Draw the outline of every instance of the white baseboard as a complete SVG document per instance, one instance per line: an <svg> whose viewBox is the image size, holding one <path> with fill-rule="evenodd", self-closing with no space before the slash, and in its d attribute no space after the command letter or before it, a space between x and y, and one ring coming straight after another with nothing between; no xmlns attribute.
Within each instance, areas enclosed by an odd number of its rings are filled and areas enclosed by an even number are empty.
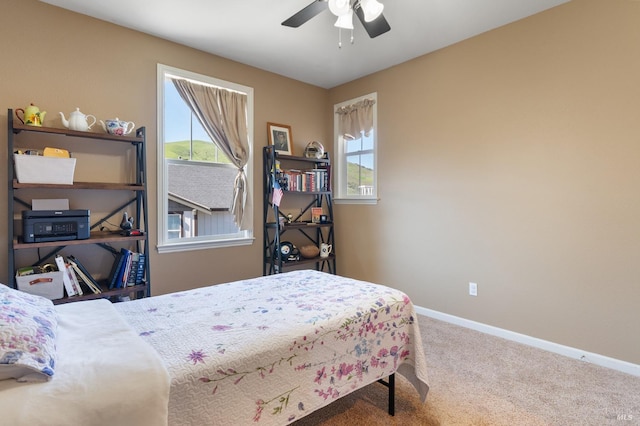
<svg viewBox="0 0 640 426"><path fill-rule="evenodd" d="M575 348L562 345L530 336L518 333L492 326L422 307L416 306L415 307L417 313L429 317L495 336L562 355L572 358L640 377L640 365L589 352Z"/></svg>

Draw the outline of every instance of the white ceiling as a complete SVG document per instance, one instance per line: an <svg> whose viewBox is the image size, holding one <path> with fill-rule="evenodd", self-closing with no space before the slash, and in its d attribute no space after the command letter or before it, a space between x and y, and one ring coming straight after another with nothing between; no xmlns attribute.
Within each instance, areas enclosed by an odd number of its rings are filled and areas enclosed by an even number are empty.
<svg viewBox="0 0 640 426"><path fill-rule="evenodd" d="M328 9L298 28L283 27L280 23L315 0L168 0L111 0L107 2L80 0L40 0L47 3L189 46L265 70L325 88L330 88L417 57L569 1L565 0L380 0L384 5L384 15L392 30L371 40L355 17L354 44L349 44L350 32L342 30L342 48L338 48L338 29L333 26L335 19Z"/></svg>

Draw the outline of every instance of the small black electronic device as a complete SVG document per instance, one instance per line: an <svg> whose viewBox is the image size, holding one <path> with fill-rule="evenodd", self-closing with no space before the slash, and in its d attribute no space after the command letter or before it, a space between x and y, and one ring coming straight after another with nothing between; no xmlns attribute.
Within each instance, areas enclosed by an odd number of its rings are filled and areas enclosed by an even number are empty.
<svg viewBox="0 0 640 426"><path fill-rule="evenodd" d="M29 210L22 212L23 230L23 239L24 243L41 242L60 241L82 239L88 239L90 236L90 210L41 210L33 211Z"/></svg>

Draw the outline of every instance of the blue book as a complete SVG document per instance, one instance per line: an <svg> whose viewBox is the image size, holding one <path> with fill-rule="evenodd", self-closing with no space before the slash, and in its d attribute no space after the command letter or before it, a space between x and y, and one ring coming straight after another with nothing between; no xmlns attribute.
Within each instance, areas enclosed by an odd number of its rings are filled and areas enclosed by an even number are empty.
<svg viewBox="0 0 640 426"><path fill-rule="evenodd" d="M129 275L129 271L131 267L131 263L132 257L133 252L127 249L123 248L121 250L123 253L123 263L118 277L118 281L116 284L116 288L123 288L127 286L127 282Z"/></svg>
<svg viewBox="0 0 640 426"><path fill-rule="evenodd" d="M117 253L108 279L109 285L109 290L116 288L116 284L122 265L124 258L124 254L121 252Z"/></svg>

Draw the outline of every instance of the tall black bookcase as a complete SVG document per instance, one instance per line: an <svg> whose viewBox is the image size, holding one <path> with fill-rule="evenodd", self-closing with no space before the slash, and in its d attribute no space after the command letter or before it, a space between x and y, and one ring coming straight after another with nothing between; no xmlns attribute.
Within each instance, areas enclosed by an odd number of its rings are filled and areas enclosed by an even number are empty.
<svg viewBox="0 0 640 426"><path fill-rule="evenodd" d="M271 146L263 148L263 250L264 254L263 265L263 276L312 265L318 270L336 274L336 253L331 182L331 164L327 152L320 158L310 158L281 154ZM332 248L331 253L326 257L317 256L309 258L290 256L289 239L299 248L306 244L318 247L322 244L329 244ZM284 193L279 204L273 202L274 190L274 182L278 183ZM321 209L321 221L311 212Z"/></svg>

